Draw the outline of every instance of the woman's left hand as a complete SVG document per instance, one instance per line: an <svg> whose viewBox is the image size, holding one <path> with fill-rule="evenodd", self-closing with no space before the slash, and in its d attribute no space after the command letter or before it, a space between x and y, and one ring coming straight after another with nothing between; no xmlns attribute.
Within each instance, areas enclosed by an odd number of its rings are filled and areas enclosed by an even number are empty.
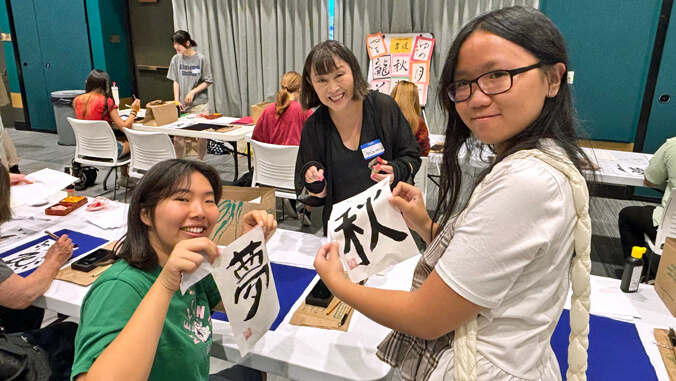
<svg viewBox="0 0 676 381"><path fill-rule="evenodd" d="M15 174L11 173L9 174L10 178L10 186L13 186L23 184L32 184L33 182L25 177L27 175L23 174Z"/></svg>
<svg viewBox="0 0 676 381"><path fill-rule="evenodd" d="M191 105L192 101L193 101L194 95L193 91L191 91L186 95L185 100L185 105L187 106Z"/></svg>
<svg viewBox="0 0 676 381"><path fill-rule="evenodd" d="M381 165L380 163L375 165L375 169L378 171L378 173L371 174L371 179L375 181L375 182L379 182L386 178L389 178L389 183L392 184L394 180L394 173L393 166L387 165L387 161L383 160ZM380 173L379 172L385 173Z"/></svg>
<svg viewBox="0 0 676 381"><path fill-rule="evenodd" d="M255 227L260 225L263 229L264 232L266 243L274 233L277 227L277 222L274 215L268 213L264 210L253 210L246 214L243 218L243 234L245 234Z"/></svg>
<svg viewBox="0 0 676 381"><path fill-rule="evenodd" d="M344 270L343 265L339 257L338 245L335 241L322 246L317 253L313 264L318 274L324 283L333 291L339 282L347 280L344 275Z"/></svg>

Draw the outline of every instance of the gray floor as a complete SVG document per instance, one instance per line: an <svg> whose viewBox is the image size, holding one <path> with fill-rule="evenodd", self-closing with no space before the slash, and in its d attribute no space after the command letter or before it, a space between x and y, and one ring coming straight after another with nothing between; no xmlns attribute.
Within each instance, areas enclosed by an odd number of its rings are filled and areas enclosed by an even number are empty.
<svg viewBox="0 0 676 381"><path fill-rule="evenodd" d="M590 213L592 220L593 235L592 244L592 274L610 277L617 277L616 271L622 268L623 262L617 224L617 217L619 212L623 207L633 205L646 205L643 202L594 197L590 203ZM16 130L11 127L7 129L15 144L20 158L20 168L23 173L30 173L46 167L57 170L61 170L65 167L70 165L74 152L74 146L61 146L57 144L57 135ZM291 230L300 231L321 235L321 210L314 210L311 227L303 227L298 220L287 216L281 221L281 200L278 200L278 217L280 227ZM205 161L217 169L226 185L234 179L234 163L231 155L215 155L207 154ZM102 182L106 171L100 171L96 184L81 193L88 196L95 196L103 193ZM246 159L242 157L239 161L239 169L240 177L247 169ZM430 184L428 192L428 200L432 200L436 197L435 186ZM125 191L122 187L117 194L117 199L123 201L125 196ZM113 185L112 175L108 182L109 187ZM429 202L428 207L433 208L433 202ZM112 193L107 193L107 197L112 198Z"/></svg>

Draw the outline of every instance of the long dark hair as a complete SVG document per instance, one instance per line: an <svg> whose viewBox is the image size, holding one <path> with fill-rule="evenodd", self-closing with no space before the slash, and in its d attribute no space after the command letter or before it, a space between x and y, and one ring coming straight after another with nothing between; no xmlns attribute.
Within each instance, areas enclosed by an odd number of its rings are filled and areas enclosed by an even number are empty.
<svg viewBox="0 0 676 381"><path fill-rule="evenodd" d="M177 43L181 45L187 49L192 47L196 47L197 43L193 40L188 32L183 30L179 30L172 34L171 38L173 43Z"/></svg>
<svg viewBox="0 0 676 381"><path fill-rule="evenodd" d="M150 220L154 223L155 219L155 209L160 202L172 196L186 182L189 189L192 172L198 172L205 176L213 188L216 204L220 201L222 191L221 182L218 172L212 167L202 162L177 159L171 159L159 163L152 167L142 178L133 193L129 208L127 233L121 245L115 249L117 256L125 260L132 266L146 271L154 269L158 264L157 254L151 245L149 237L149 229L141 219L141 214L145 212L149 213Z"/></svg>
<svg viewBox="0 0 676 381"><path fill-rule="evenodd" d="M438 96L441 106L448 116L443 156L440 189L434 220L438 220L441 229L455 212L461 187L461 170L457 159L459 151L470 136L470 131L456 111L455 105L448 96L448 88L453 81L460 48L472 33L478 30L489 32L521 46L541 62L546 70L553 64L562 63L568 68L568 59L564 39L555 24L543 14L534 8L515 6L494 11L483 15L469 22L459 33L449 50L441 76ZM542 149L541 139L547 138L551 139L562 148L579 171L590 161L577 144L578 135L576 131L577 125L570 88L567 83L567 73L564 72L558 94L552 98L546 98L541 113L531 125L504 143L504 149L499 153L494 161L479 177L474 187L492 170L494 166L508 156L518 151L530 149Z"/></svg>
<svg viewBox="0 0 676 381"><path fill-rule="evenodd" d="M314 70L317 75L324 75L332 72L337 69L334 59L335 56L346 62L350 68L352 73L354 86L353 95L353 99L356 100L364 98L368 92L369 86L361 71L358 61L352 52L343 44L334 40L327 40L315 46L308 55L305 62L302 75L301 94L301 102L303 109L308 110L322 104L311 82L311 71Z"/></svg>
<svg viewBox="0 0 676 381"><path fill-rule="evenodd" d="M97 69L93 69L88 75L85 84L85 89L86 93L77 97L74 101L74 108L76 104L82 103L82 115L76 116L79 118L88 119L88 113L93 110L89 110L89 102L95 97L99 95L104 95L103 111L100 118L104 119L109 115L110 111L108 107L109 102L108 100L113 98L112 93L110 76L105 71Z"/></svg>
<svg viewBox="0 0 676 381"><path fill-rule="evenodd" d="M0 224L4 223L11 220L12 214L10 199L10 181L8 169L4 167L4 165L0 164Z"/></svg>

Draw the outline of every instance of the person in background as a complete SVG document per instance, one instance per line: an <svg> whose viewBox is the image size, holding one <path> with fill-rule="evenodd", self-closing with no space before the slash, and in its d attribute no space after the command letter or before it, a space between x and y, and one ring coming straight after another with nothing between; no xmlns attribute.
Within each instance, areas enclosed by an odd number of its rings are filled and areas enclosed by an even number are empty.
<svg viewBox="0 0 676 381"><path fill-rule="evenodd" d="M425 122L421 115L421 110L417 86L413 83L408 81L399 81L391 92L391 95L397 103L406 118L417 141L420 146L422 157L427 157L430 149L429 131Z"/></svg>
<svg viewBox="0 0 676 381"><path fill-rule="evenodd" d="M302 128L308 117L312 114L312 110L304 110L299 102L301 83L301 75L293 70L284 74L281 80L280 89L277 93L275 103L268 105L261 114L252 133L252 139L261 142L270 144L299 146ZM297 219L296 200L282 199L286 213ZM309 205L302 217L302 223L309 226L311 222L309 216Z"/></svg>
<svg viewBox="0 0 676 381"><path fill-rule="evenodd" d="M618 224L624 257L630 257L633 246L646 247L645 234L654 242L656 238L657 229L662 218L666 204L672 192L676 186L676 138L670 138L660 147L650 161L644 172L644 182L647 186L664 190L664 194L661 201L661 205L631 206L623 208L619 213ZM648 266L644 266L644 275L655 276L659 264L660 256L653 254L652 263L652 268L648 270Z"/></svg>
<svg viewBox="0 0 676 381"><path fill-rule="evenodd" d="M213 82L210 66L205 56L194 49L197 45L188 32L178 29L171 37L174 48L177 54L173 56L168 72L167 78L173 81L173 89L174 99L181 110L189 114L198 114L208 112L208 96L207 89ZM174 136L174 144L177 158L182 158L184 154L186 138ZM199 161L203 161L207 150L207 139L197 139L197 152Z"/></svg>
<svg viewBox="0 0 676 381"><path fill-rule="evenodd" d="M325 230L334 204L360 193L387 177L392 187L401 181L407 182L414 177L420 166L420 148L412 134L410 126L396 103L390 96L374 91L370 91L354 54L340 42L329 40L316 45L307 56L302 75L301 102L305 110L319 106L305 123L302 131L295 176L296 193L305 205L316 206L324 205L322 220ZM368 165L372 158L364 154L363 147L368 144L383 161L379 172L372 174ZM304 197L305 188L310 197Z"/></svg>
<svg viewBox="0 0 676 381"><path fill-rule="evenodd" d="M73 101L73 105L77 119L88 120L102 120L113 124L121 131L125 128L131 128L134 121L135 117L140 109L140 100L136 99L132 102L130 115L126 120L122 120L118 112L118 107L115 103L112 94L110 77L106 72L98 69L94 69L89 74L86 80L85 87L86 93L76 97ZM117 143L118 147L117 152L118 158L122 157L130 152L129 143L124 139L120 139ZM122 168L122 175L126 177L127 166Z"/></svg>
<svg viewBox="0 0 676 381"><path fill-rule="evenodd" d="M75 358L72 370L74 380L209 380L213 381L238 380L262 380L265 376L261 372L237 365L209 377L210 351L212 340L211 313L222 301L213 277L209 275L186 290L185 295L178 291L183 273L192 273L205 259L212 263L220 254L217 245L208 238L217 223L219 215L218 203L222 192L220 177L215 169L202 162L173 159L156 164L140 181L135 190L129 207L127 233L120 247L114 251L120 259L97 278L88 291L81 306L81 318L75 342ZM258 225L263 228L266 240L273 234L277 225L274 217L261 210L254 210L243 216L243 235Z"/></svg>
<svg viewBox="0 0 676 381"><path fill-rule="evenodd" d="M573 287L568 379L583 379L587 365L591 223L588 212L588 191L580 170L589 160L578 146L571 92L566 81L567 55L564 40L556 26L542 12L530 7L510 7L481 15L463 27L449 49L440 79L438 98L448 117L438 204L434 222L425 209L420 190L402 181L394 190L390 203L401 211L408 226L430 244L415 269L411 291L386 290L356 285L346 278L335 242L322 246L313 263L320 277L336 297L378 323L394 329L378 347L377 357L394 367L404 380L561 380L560 368L549 341L562 313L572 277ZM469 201L456 213L462 179L458 153L471 135L495 149L498 157L481 175Z"/></svg>
<svg viewBox="0 0 676 381"><path fill-rule="evenodd" d="M73 253L73 242L64 234L47 251L44 262L33 272L25 278L18 275L0 259L0 326L3 326L7 333L20 332L39 328L44 315L44 310L30 305L37 299L44 294L50 286L60 268L70 259ZM10 186L33 183L22 174L9 174L4 166L0 166L0 225L11 220L10 193Z"/></svg>

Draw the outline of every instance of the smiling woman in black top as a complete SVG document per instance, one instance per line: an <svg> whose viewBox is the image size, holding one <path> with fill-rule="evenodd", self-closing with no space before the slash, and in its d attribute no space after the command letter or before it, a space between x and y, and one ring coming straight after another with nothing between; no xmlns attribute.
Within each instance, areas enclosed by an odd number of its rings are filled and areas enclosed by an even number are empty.
<svg viewBox="0 0 676 381"><path fill-rule="evenodd" d="M352 52L339 42L326 41L314 47L306 59L302 76L301 99L303 107L307 109L319 106L316 111L304 124L296 166L296 192L300 195L305 187L310 197L299 199L311 206L324 205L323 224L325 229L333 205L365 190L376 183L388 177L392 186L413 177L420 166L420 148L411 132L407 121L394 100L387 95L368 90L368 84L361 74L359 65ZM379 173L372 174L367 164L374 156L380 156L384 161Z"/></svg>

